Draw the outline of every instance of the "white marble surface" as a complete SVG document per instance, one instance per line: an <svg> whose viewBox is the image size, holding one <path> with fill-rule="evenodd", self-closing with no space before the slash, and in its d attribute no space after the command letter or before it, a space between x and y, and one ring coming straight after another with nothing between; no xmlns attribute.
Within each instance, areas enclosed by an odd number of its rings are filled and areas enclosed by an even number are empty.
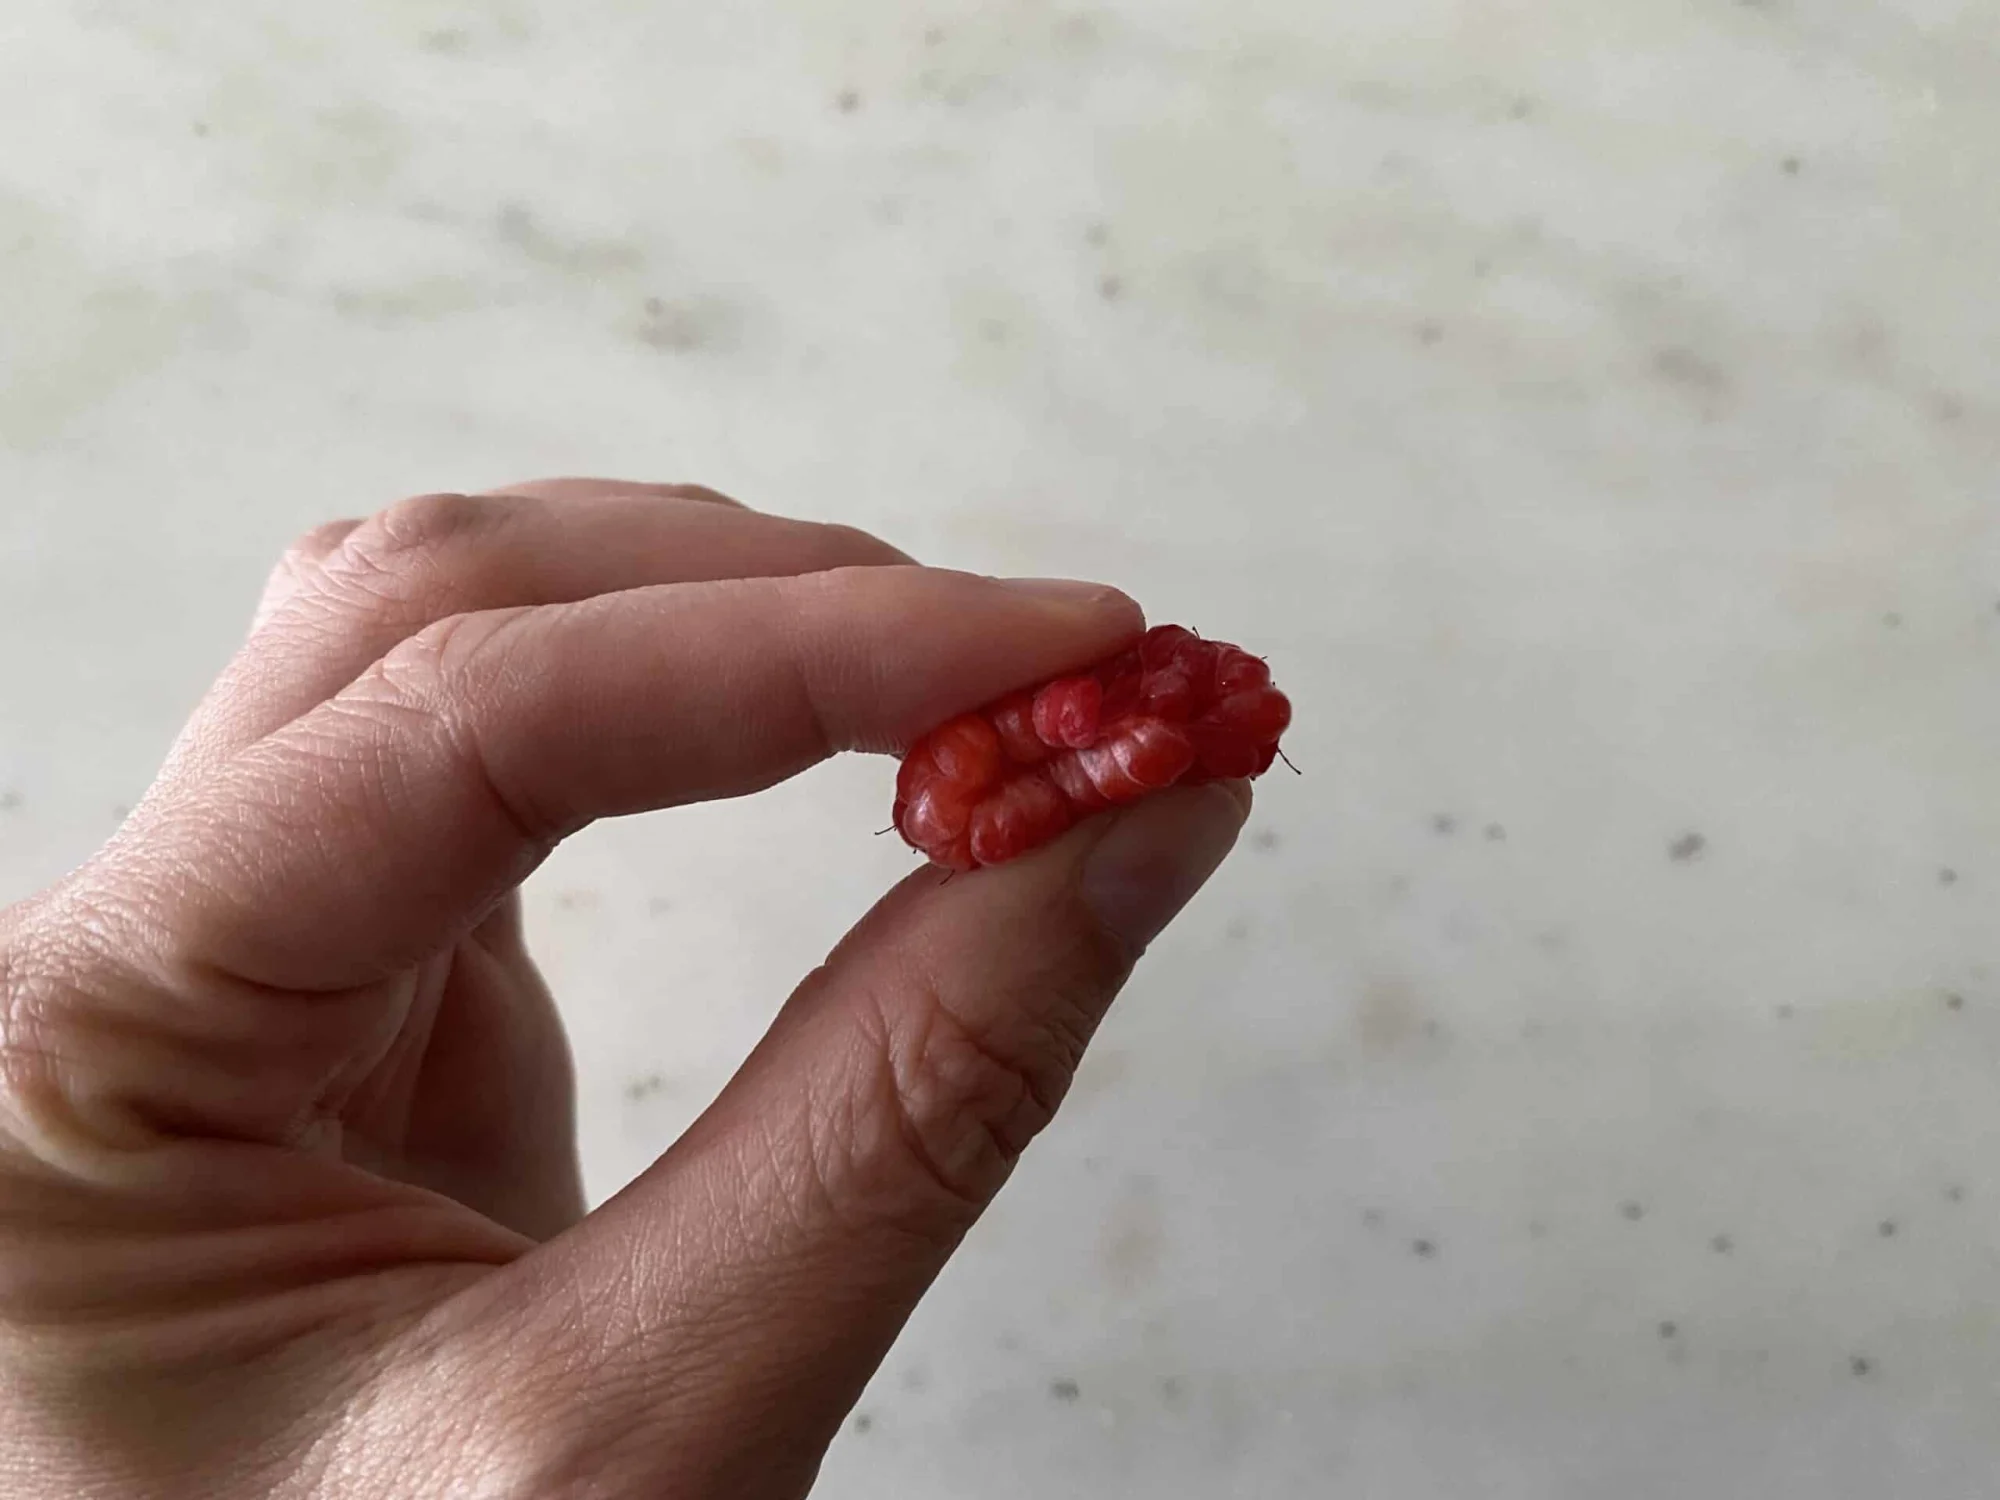
<svg viewBox="0 0 2000 1500"><path fill-rule="evenodd" d="M267 559L305 525L418 491L577 471L705 480L768 508L853 521L952 565L1115 579L1153 609L1268 650L1298 702L1300 779L1270 782L1250 845L1154 957L1103 1034L1065 1114L918 1318L827 1465L825 1496L1881 1497L1989 1495L2000 1456L2000 300L2000 2L1829 0L1126 0L1109 4L606 0L342 4L7 0L0 53L0 895L25 892L103 837L240 631ZM904 864L878 827L888 767L857 760L754 802L593 831L536 881L533 917L577 1034L592 1190L605 1193L648 1161L712 1094L788 988Z"/></svg>

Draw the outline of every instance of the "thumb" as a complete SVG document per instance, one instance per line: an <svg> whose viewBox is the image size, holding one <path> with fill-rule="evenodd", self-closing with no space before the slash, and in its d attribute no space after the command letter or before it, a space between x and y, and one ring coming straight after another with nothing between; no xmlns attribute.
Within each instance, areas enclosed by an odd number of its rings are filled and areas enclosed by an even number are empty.
<svg viewBox="0 0 2000 1500"><path fill-rule="evenodd" d="M559 1425L575 1479L661 1494L796 1496L916 1303L1002 1183L1027 1143L1050 1121L1087 1043L1144 948L1197 890L1233 846L1249 808L1248 787L1234 782L1172 792L1102 821L1097 819L1026 859L941 883L935 870L917 873L890 894L796 993L734 1081L664 1158L581 1226L500 1274L489 1296L507 1357L526 1357L542 1372L542 1431ZM549 1370L569 1371L558 1424L548 1423ZM569 1308L567 1322L523 1309Z"/></svg>

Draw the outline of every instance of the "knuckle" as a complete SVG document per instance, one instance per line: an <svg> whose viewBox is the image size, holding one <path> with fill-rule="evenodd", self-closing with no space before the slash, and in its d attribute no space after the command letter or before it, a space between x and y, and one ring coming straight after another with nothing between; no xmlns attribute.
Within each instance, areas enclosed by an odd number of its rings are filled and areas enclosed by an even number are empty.
<svg viewBox="0 0 2000 1500"><path fill-rule="evenodd" d="M912 560L899 549L863 529L842 523L825 523L829 555L835 560L828 565L836 567L860 561L872 563L907 563Z"/></svg>
<svg viewBox="0 0 2000 1500"><path fill-rule="evenodd" d="M928 1181L952 1203L975 1212L997 1192L1020 1155L1053 1117L1078 1067L1091 1029L1083 1008L1042 990L1032 1006L1002 1008L1006 1021L991 1025L968 1020L937 981L913 976L892 1001L877 1006L876 1034L882 1057L883 1098L896 1142Z"/></svg>
<svg viewBox="0 0 2000 1500"><path fill-rule="evenodd" d="M427 557L489 527L502 507L496 497L442 491L404 499L377 513L359 528L353 541L383 560L408 556Z"/></svg>
<svg viewBox="0 0 2000 1500"><path fill-rule="evenodd" d="M518 840L538 845L554 842L573 829L537 808L496 773L490 743L494 715L488 702L496 681L508 672L507 660L534 608L451 614L399 642L334 702L344 711L356 711L387 722L397 739L425 742L445 757L457 785L469 788L505 820Z"/></svg>
<svg viewBox="0 0 2000 1500"><path fill-rule="evenodd" d="M350 604L370 609L413 605L443 590L463 552L493 530L511 511L501 497L436 492L401 501L353 527L313 571L320 589Z"/></svg>
<svg viewBox="0 0 2000 1500"><path fill-rule="evenodd" d="M880 608L879 581L871 576L875 570L844 562L772 584L774 591L806 625L803 633L816 637L821 629L846 625Z"/></svg>
<svg viewBox="0 0 2000 1500"><path fill-rule="evenodd" d="M432 622L396 644L372 665L350 692L355 697L422 711L429 716L455 719L463 702L481 692L480 682L530 609L454 613Z"/></svg>
<svg viewBox="0 0 2000 1500"><path fill-rule="evenodd" d="M391 651L390 658L400 657L426 672L435 684L449 685L471 676L531 611L524 609L485 611L451 614L424 627Z"/></svg>
<svg viewBox="0 0 2000 1500"><path fill-rule="evenodd" d="M744 509L743 503L724 493L704 485L688 483L674 483L662 487L664 493L673 498L720 505L735 509Z"/></svg>

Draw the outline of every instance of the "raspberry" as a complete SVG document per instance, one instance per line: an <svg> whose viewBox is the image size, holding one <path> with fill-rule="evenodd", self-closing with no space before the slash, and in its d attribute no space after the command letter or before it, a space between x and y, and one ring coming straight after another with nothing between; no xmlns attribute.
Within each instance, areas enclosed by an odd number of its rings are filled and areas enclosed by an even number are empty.
<svg viewBox="0 0 2000 1500"><path fill-rule="evenodd" d="M899 770L893 823L908 843L945 869L968 870L1013 859L1060 835L1083 816L1175 786L1259 776L1272 765L1291 716L1290 702L1272 684L1267 664L1233 645L1203 640L1181 626L1165 625L1148 630L1137 645L1084 675L1061 678L948 721L909 746Z"/></svg>

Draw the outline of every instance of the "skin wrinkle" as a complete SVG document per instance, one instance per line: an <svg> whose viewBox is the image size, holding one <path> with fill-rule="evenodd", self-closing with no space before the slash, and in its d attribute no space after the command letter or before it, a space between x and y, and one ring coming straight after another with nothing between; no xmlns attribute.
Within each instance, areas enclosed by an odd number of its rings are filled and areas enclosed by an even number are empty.
<svg viewBox="0 0 2000 1500"><path fill-rule="evenodd" d="M811 1076L804 1109L804 1176L810 1185L810 1208L794 1209L794 1229L809 1234L813 1221L807 1211L817 1213L852 1235L880 1229L883 1219L874 1202L857 1198L846 1184L852 1183L863 1155L862 1142L872 1134L863 1118L864 1106L881 1117L896 1121L895 1105L886 1092L894 1086L886 1065L886 1034L870 1020L880 1020L870 1007L853 1031L858 1043L848 1050L861 1054L862 1061L843 1070L843 1083L827 1089L817 1071ZM853 1081L856 1075L871 1082L858 1088Z"/></svg>
<svg viewBox="0 0 2000 1500"><path fill-rule="evenodd" d="M387 555L361 544L369 532L364 525L331 556L314 565L292 608L318 603L335 631L335 643L366 633L372 622L409 619L426 623L434 615L427 602L444 594L443 574L437 563L414 549Z"/></svg>
<svg viewBox="0 0 2000 1500"><path fill-rule="evenodd" d="M637 1443L643 1451L658 1447L657 1431L671 1416L698 1429L708 1426L710 1413L726 1400L737 1408L768 1408L788 1383L783 1375L743 1378L735 1358L769 1326L773 1301L784 1302L784 1295L766 1282L755 1309L740 1295L713 1299L705 1309L657 1328L640 1329L616 1347L618 1356L592 1372L593 1382L575 1381L578 1386L625 1399L616 1404L645 1414L641 1425L587 1428L565 1443L561 1452L545 1456L531 1493L546 1494L555 1486L601 1478L625 1465L627 1449ZM630 1358L633 1350L651 1349L652 1357ZM702 1390L703 1372L710 1372L711 1389ZM563 1371L574 1381L577 1373L573 1365ZM725 1372L718 1386L715 1372Z"/></svg>
<svg viewBox="0 0 2000 1500"><path fill-rule="evenodd" d="M526 848L547 850L582 825L574 818L554 818L530 806L530 800L498 778L480 735L478 714L467 715L455 707L453 688L471 688L476 696L489 653L506 648L509 637L534 616L526 610L453 617L426 627L395 650L358 685L357 699L366 696L370 684L380 684L396 703L418 716L475 788L481 789L512 835Z"/></svg>
<svg viewBox="0 0 2000 1500"><path fill-rule="evenodd" d="M309 806L323 811L331 807L358 826L367 827L371 821L389 824L418 815L423 805L412 787L408 753L396 754L395 746L415 737L420 743L444 731L434 709L395 697L366 697L352 690L329 702L315 719L267 739L239 756L237 784L283 783L287 779L310 782L313 792ZM308 818L321 862L331 864L339 859L340 851L327 841L334 833L320 818ZM340 775L343 767L359 774ZM338 732L346 724L352 732Z"/></svg>
<svg viewBox="0 0 2000 1500"><path fill-rule="evenodd" d="M85 1062L98 1053L124 1057L135 1048L186 1058L188 1044L182 1033L157 1023L159 992L141 975L125 969L99 970L99 983L87 985L51 974L45 982L51 995L60 994L62 1007L37 1025L31 1052L40 1061L33 1075L43 1086L30 1092L16 1084L9 1103L19 1117L33 1122L30 1151L47 1165L70 1171L87 1170L85 1163L141 1147L152 1137L143 1129L143 1102L127 1090L111 1087L101 1064ZM10 1066L28 1054L20 1040L9 1035ZM81 884L68 893L68 900L90 901L92 888ZM211 1031L204 1044L212 1051L224 1041ZM140 1075L175 1076L171 1068L146 1070ZM33 1098L42 1100L39 1108L25 1109Z"/></svg>
<svg viewBox="0 0 2000 1500"><path fill-rule="evenodd" d="M195 883L191 874L133 844L100 854L48 892L40 930L60 932L60 940L48 948L53 983L85 993L123 986L144 992L155 987L165 974L153 960L168 929L159 913Z"/></svg>
<svg viewBox="0 0 2000 1500"><path fill-rule="evenodd" d="M230 1331L258 1314L255 1307L183 1320L178 1326L155 1330L138 1327L92 1330L86 1340L71 1332L60 1343L48 1338L37 1361L38 1377L29 1384L48 1413L73 1427L92 1422L109 1396L89 1376L90 1368L142 1370L145 1384L125 1398L152 1396L131 1436L141 1441L166 1435L179 1449L183 1466L197 1465L207 1456L177 1431L174 1417L199 1406L206 1388L225 1388L232 1372L202 1366L199 1351L220 1341L236 1345L259 1382L233 1413L235 1431L257 1446L228 1455L234 1470L267 1455L274 1465L346 1394L365 1387L374 1369L366 1341L372 1330L347 1315L334 1313L322 1294L319 1313L311 1318L286 1313L274 1326L294 1330L286 1337L256 1347ZM270 1398L289 1387L310 1398L286 1411ZM213 1493L205 1489L172 1489L160 1493ZM117 1450L102 1449L92 1456L104 1462ZM82 1350L80 1366L71 1349Z"/></svg>
<svg viewBox="0 0 2000 1500"><path fill-rule="evenodd" d="M43 1010L47 1001L46 981L30 977L26 961L30 948L20 928L20 920L9 913L10 919L0 923L0 1048L10 1060L17 1055L41 1056L37 1039L44 1026ZM25 917L30 909L25 907L20 916Z"/></svg>
<svg viewBox="0 0 2000 1500"><path fill-rule="evenodd" d="M695 1299L662 1299L655 1290L637 1288L636 1268L653 1265L663 1271L688 1261L680 1236L674 1236L674 1254L660 1258L656 1246L635 1246L613 1261L613 1303L602 1313L579 1308L569 1320L577 1326L598 1326L608 1333L598 1344L600 1361L611 1367L629 1366L631 1351L649 1348L668 1357L664 1364L648 1359L623 1378L643 1380L653 1406L678 1382L668 1372L678 1369L690 1374L711 1357L728 1358L730 1349L758 1322L766 1319L774 1295L782 1296L766 1271L759 1279L762 1291L753 1299L746 1298L734 1275ZM721 1268L769 1262L763 1239L747 1239L747 1225L733 1243L708 1240L696 1248L695 1263ZM739 1225L744 1204L766 1202L769 1195L746 1180L746 1191L715 1194L712 1214L696 1215L696 1221L714 1225ZM773 1143L761 1153L738 1152L727 1175L745 1172L744 1158L759 1164L748 1171L775 1172L789 1154ZM657 1324L631 1324L632 1311L649 1306L673 1309ZM620 1328L626 1332L613 1338L609 1331ZM690 1222L684 1214L676 1223Z"/></svg>
<svg viewBox="0 0 2000 1500"><path fill-rule="evenodd" d="M917 1014L897 1020L878 1000L870 1000L868 1029L881 1053L869 1073L882 1079L881 1098L893 1127L889 1137L904 1142L909 1159L968 1221L980 1213L1013 1161L981 1095L987 1090L969 1086L940 1065L934 1037L941 1025L948 1028L964 1056L964 1029L948 1019L939 996L918 992L912 1003ZM957 1164L958 1149L940 1149L939 1130L953 1126L969 1126L983 1145L980 1164ZM972 1048L984 1069L980 1080L995 1079L1021 1096L1027 1094L1026 1082L1017 1071L989 1060Z"/></svg>
<svg viewBox="0 0 2000 1500"><path fill-rule="evenodd" d="M326 523L307 532L283 553L267 578L252 619L250 634L256 635L298 598L313 591L324 576L324 564L329 557L361 523L357 518Z"/></svg>
<svg viewBox="0 0 2000 1500"><path fill-rule="evenodd" d="M781 1115L775 1110L743 1120L719 1157L714 1190L709 1195L709 1223L727 1227L730 1242L716 1246L721 1264L738 1263L761 1256L789 1254L795 1245L808 1242L826 1206L826 1180L819 1169L821 1156L818 1146L822 1113L810 1080ZM752 1228L762 1221L761 1233Z"/></svg>
<svg viewBox="0 0 2000 1500"><path fill-rule="evenodd" d="M157 811L150 831L154 842L180 841L201 857L184 861L171 882L149 878L135 854L105 874L113 878L139 876L150 887L147 904L156 910L191 905L172 882L203 887L211 896L218 916L240 921L236 914L255 906L255 893L265 885L271 859L264 851L274 839L296 846L301 841L313 844L323 864L329 855L328 830L316 820L303 816L307 800L304 794L281 795L272 790L307 779L316 787L325 786L326 770L324 758L298 755L297 748L281 739L266 742L236 757L207 787L174 796ZM206 960L204 952L215 944L184 921L176 930L155 924L156 938L143 945L161 969L162 979L171 979L180 959Z"/></svg>
<svg viewBox="0 0 2000 1500"><path fill-rule="evenodd" d="M462 1229L463 1213L440 1214L443 1205L412 1203L360 1206L346 1213L284 1223L248 1224L220 1231L186 1230L167 1236L139 1224L114 1233L63 1231L59 1238L72 1262L0 1278L0 1291L9 1324L16 1329L112 1327L217 1311L225 1301L253 1297L276 1301L293 1292L317 1293L328 1276L357 1277L375 1269L411 1265L413 1252L430 1245L441 1263L458 1263L470 1247ZM6 1249L30 1261L51 1259L59 1237L52 1233L35 1240L11 1234ZM68 1302L52 1300L53 1283L93 1272ZM182 1275L170 1270L176 1259L186 1265Z"/></svg>
<svg viewBox="0 0 2000 1500"><path fill-rule="evenodd" d="M426 1021L438 1042L412 1058L405 1122L387 1143L377 1143L383 1129L365 1102L358 1111L350 1139L371 1150L400 1150L400 1177L457 1197L541 1242L581 1220L584 1206L574 1143L549 1147L534 1129L534 1121L570 1121L575 1112L575 1069L552 997L523 951L517 959L499 956L490 923L459 944L438 987L437 1010ZM480 1090L479 1099L515 1099L496 1119L492 1105L453 1108L451 1102L466 1081ZM519 1152L522 1167L495 1181L495 1169ZM513 1060L532 1055L532 1067Z"/></svg>
<svg viewBox="0 0 2000 1500"><path fill-rule="evenodd" d="M340 1495L367 1493L357 1487L375 1467L387 1467L391 1481L379 1494L455 1494L435 1473L441 1463L450 1463L456 1480L468 1479L470 1439L477 1404L444 1399L433 1378L437 1348L431 1349L432 1358L408 1357L408 1346L390 1338L363 1350L368 1373L338 1406L339 1420L315 1446L323 1456L322 1476L329 1481L339 1476L344 1484L324 1493ZM386 1429L412 1439L400 1453L384 1439ZM428 1465L431 1474L420 1482L411 1471L412 1461ZM309 1484L297 1490L303 1498L323 1493ZM421 1415L418 1424L402 1419L403 1412Z"/></svg>
<svg viewBox="0 0 2000 1500"><path fill-rule="evenodd" d="M820 575L802 588L803 599L792 610L777 616L782 624L779 658L793 664L798 676L801 700L819 759L846 750L864 750L866 736L851 724L838 724L830 707L846 701L881 702L880 683L863 674L864 691L859 697L841 690L851 647L843 641L836 622L852 617L855 602L845 596L855 580L851 574L835 572Z"/></svg>
<svg viewBox="0 0 2000 1500"><path fill-rule="evenodd" d="M425 966L403 1000L378 1002L383 1014L400 1016L400 1022L382 1041L381 1049L373 1054L359 1051L309 1100L302 1114L302 1124L339 1120L351 1111L364 1111L371 1127L395 1140L407 1137L416 1080L428 1049L449 976L449 961ZM390 1119L379 1118L394 1103Z"/></svg>
<svg viewBox="0 0 2000 1500"><path fill-rule="evenodd" d="M800 717L807 726L806 746L802 753L815 763L831 756L843 747L829 721L820 685L820 677L814 672L809 653L790 647L778 652L778 658L788 664L792 678L792 688Z"/></svg>
<svg viewBox="0 0 2000 1500"><path fill-rule="evenodd" d="M365 1074L376 1059L363 1052L341 1070L350 1077L345 1084L337 1078L320 1087L321 1097L303 1107L293 1122L251 1132L251 1138L299 1142L339 1106L341 1093L353 1086L353 1080ZM234 976L196 972L194 979L212 994L219 987L250 990L262 1011L276 1004L292 1015L302 1015L284 992L264 990ZM387 1016L411 1014L408 1003L382 1003L375 1007ZM396 1042L397 1031L391 1026L381 1033L377 1046L385 1048ZM142 1096L129 1096L125 1108L143 1107ZM149 1013L158 1002L150 996L143 1013ZM156 1121L152 1129L175 1129L172 1125ZM120 1008L121 1015L135 1009L130 1002ZM160 1076L172 1076L172 1071L148 1070ZM214 1032L210 1029L208 1045L214 1046ZM352 995L337 998L353 1005ZM178 1045L178 1039L168 1038L170 1044Z"/></svg>
<svg viewBox="0 0 2000 1500"><path fill-rule="evenodd" d="M303 1097L287 1118L249 1132L247 1139L295 1145L327 1114L326 1099L341 1090L341 1077L377 1064L396 1042L399 1030L412 1017L416 986L406 977L312 997L272 986L210 964L192 955L179 955L177 981L158 992L148 990L118 1009L120 1016L147 1017L160 1013L163 1000L190 985L197 986L206 999L198 1014L185 1014L181 1025L158 1032L167 1045L183 1052L196 1047L214 1050L221 1042L216 1021L220 1015L243 1018L235 1030L254 1060L301 1052L327 1055L326 1073L316 1081L295 1076L288 1087ZM348 1050L338 1055L319 1043L301 1050L295 1043L324 1029L349 1038ZM373 1032L357 1032L350 1018L371 1012L381 1019ZM285 1023L283 1036L273 1034L274 1020ZM221 999L243 1002L223 1007Z"/></svg>
<svg viewBox="0 0 2000 1500"><path fill-rule="evenodd" d="M506 1399L483 1405L473 1419L475 1430L491 1437L481 1445L499 1449L522 1446L521 1433L545 1444L549 1435L537 1432L532 1420L518 1420L514 1410L562 1409L594 1390L603 1399L612 1399L624 1387L631 1397L617 1404L654 1413L655 1421L676 1403L674 1369L687 1364L698 1370L704 1357L727 1349L731 1330L712 1330L707 1338L683 1316L655 1329L633 1323L634 1312L655 1304L638 1287L639 1256L614 1260L608 1270L600 1269L601 1293L579 1278L562 1281L548 1291L558 1315L544 1325L586 1331L588 1337L535 1345L535 1356L526 1358L518 1341L498 1352L499 1363L521 1369L514 1382L488 1382L489 1388L508 1391ZM566 1474L594 1472L607 1458L603 1432L591 1427L572 1435L555 1434L564 1452L526 1450L516 1458L498 1458L507 1468L534 1476L521 1493L543 1495ZM673 1348L676 1358L666 1366L631 1360L630 1350L648 1346ZM671 1344L663 1344L654 1336L668 1327L673 1331Z"/></svg>
<svg viewBox="0 0 2000 1500"><path fill-rule="evenodd" d="M400 764L386 759L389 738L379 727L385 716L407 715L407 722L435 731L436 719L409 705L379 700L340 700L328 710L333 716L354 715L383 749L369 752L368 759L382 758L385 765ZM372 809L346 809L359 826L398 826L399 808L416 805L411 793L395 789L407 785L407 772L392 775L364 775L360 785L371 790ZM511 844L515 866L496 877L487 905L471 907L463 920L468 933L548 854L548 845L528 845L517 840ZM183 947L203 955L226 945L226 932L207 937L197 929L190 936L184 927ZM314 868L353 878L335 846L320 844ZM266 771L248 756L238 762L238 777L255 783ZM267 741L263 756L282 760L296 750L282 741ZM219 969L261 984L268 981L242 973L242 966L205 957ZM511 837L520 832L512 815L497 802L490 805L504 815L504 831ZM352 992L355 983L328 985L328 993ZM328 774L324 759L317 762L316 778L324 785ZM461 793L469 789L461 780L451 790ZM349 748L369 741L358 735ZM323 807L330 800L323 793L318 800ZM342 788L353 784L345 778L338 783ZM235 911L234 906L225 906L222 915Z"/></svg>

